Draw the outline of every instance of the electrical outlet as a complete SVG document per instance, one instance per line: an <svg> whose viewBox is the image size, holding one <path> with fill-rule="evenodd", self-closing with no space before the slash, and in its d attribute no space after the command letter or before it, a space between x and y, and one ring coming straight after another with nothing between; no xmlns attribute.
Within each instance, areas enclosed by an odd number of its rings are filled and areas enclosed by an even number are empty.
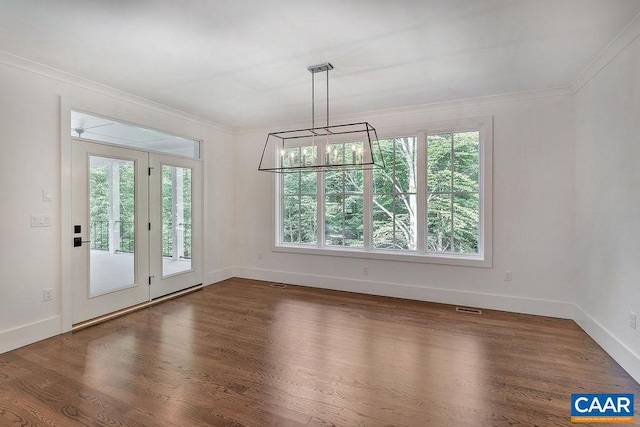
<svg viewBox="0 0 640 427"><path fill-rule="evenodd" d="M512 272L508 270L504 272L504 281L511 281L512 279Z"/></svg>
<svg viewBox="0 0 640 427"><path fill-rule="evenodd" d="M365 276L369 274L369 270L368 266L364 266L363 269L363 275L365 275Z"/></svg>
<svg viewBox="0 0 640 427"><path fill-rule="evenodd" d="M630 311L629 314L629 325L632 329L636 329L636 313L632 311Z"/></svg>
<svg viewBox="0 0 640 427"><path fill-rule="evenodd" d="M53 290L52 288L48 288L43 290L43 301L49 301L53 300Z"/></svg>

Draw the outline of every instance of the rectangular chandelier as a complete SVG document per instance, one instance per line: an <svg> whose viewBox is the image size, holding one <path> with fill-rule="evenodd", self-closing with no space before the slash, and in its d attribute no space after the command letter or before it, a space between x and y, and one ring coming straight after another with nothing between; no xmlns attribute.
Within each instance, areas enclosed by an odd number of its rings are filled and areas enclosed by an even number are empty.
<svg viewBox="0 0 640 427"><path fill-rule="evenodd" d="M384 162L379 146L377 133L374 127L367 122L352 123L337 125L329 125L329 98L328 71L334 67L329 63L308 67L312 75L312 127L305 129L289 130L269 133L266 140L258 170L281 173L308 171L347 170L357 169L362 170L377 168L384 168ZM326 126L315 127L315 74L319 72L327 72L327 117Z"/></svg>
<svg viewBox="0 0 640 427"><path fill-rule="evenodd" d="M364 169L371 169L384 163L379 148L376 130L367 122L355 123L314 128L269 133L265 145L260 163L259 170L284 173L305 170Z"/></svg>

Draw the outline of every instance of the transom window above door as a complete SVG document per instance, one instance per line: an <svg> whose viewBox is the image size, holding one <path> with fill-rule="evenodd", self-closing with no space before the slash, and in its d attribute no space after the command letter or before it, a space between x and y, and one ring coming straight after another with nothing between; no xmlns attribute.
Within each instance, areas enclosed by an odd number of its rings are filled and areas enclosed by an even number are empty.
<svg viewBox="0 0 640 427"><path fill-rule="evenodd" d="M70 132L72 137L108 143L146 151L156 152L187 157L196 159L200 158L200 141L170 134L158 130L146 128L142 126L82 112L71 110Z"/></svg>

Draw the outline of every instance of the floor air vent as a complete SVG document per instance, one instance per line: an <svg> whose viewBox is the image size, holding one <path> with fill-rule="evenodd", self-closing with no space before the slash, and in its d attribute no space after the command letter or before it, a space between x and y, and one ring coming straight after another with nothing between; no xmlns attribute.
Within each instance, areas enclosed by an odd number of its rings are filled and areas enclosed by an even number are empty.
<svg viewBox="0 0 640 427"><path fill-rule="evenodd" d="M458 312L472 314L482 314L482 312L481 310L476 308L462 307L456 307L456 311Z"/></svg>
<svg viewBox="0 0 640 427"><path fill-rule="evenodd" d="M271 283L270 286L274 288L283 289L287 288L287 285L279 283Z"/></svg>

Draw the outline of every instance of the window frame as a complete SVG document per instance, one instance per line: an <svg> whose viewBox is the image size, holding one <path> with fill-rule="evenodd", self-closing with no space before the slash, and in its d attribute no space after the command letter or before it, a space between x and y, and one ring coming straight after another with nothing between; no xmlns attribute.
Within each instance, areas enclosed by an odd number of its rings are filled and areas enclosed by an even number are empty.
<svg viewBox="0 0 640 427"><path fill-rule="evenodd" d="M381 128L378 132L380 140L415 136L417 140L417 205L416 250L400 249L391 250L374 248L372 235L373 197L373 174L372 170L364 171L363 206L364 238L364 247L352 247L326 246L324 234L324 203L325 193L323 172L317 172L317 225L318 235L316 244L294 244L281 241L282 233L282 203L283 191L281 174L276 174L274 194L275 198L274 233L272 251L277 252L358 258L478 267L492 267L493 238L492 223L493 190L492 186L493 168L493 116L478 117L441 121L415 126L408 126ZM479 131L479 231L478 254L466 254L447 252L427 252L426 234L427 156L427 135L433 134L466 132L467 131Z"/></svg>

